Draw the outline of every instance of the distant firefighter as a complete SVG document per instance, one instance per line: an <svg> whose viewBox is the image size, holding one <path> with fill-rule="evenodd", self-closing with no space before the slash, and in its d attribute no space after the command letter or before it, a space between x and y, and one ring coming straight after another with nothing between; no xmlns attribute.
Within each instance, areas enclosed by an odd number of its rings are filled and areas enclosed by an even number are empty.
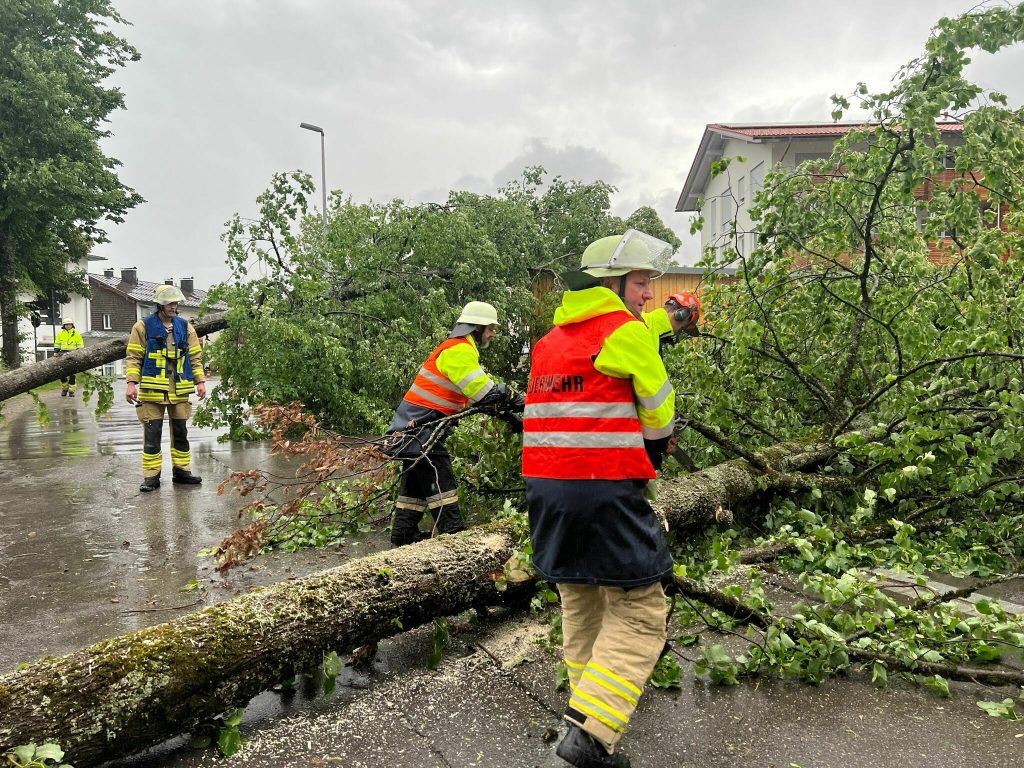
<svg viewBox="0 0 1024 768"><path fill-rule="evenodd" d="M147 492L159 489L162 464L161 435L165 410L170 418L172 434L171 454L172 462L172 481L177 484L198 485L203 480L190 472L191 455L187 434L187 419L193 415L189 395L195 391L201 401L206 395L205 375L202 362L202 347L192 324L177 315L178 304L185 297L174 285L160 285L155 292L156 313L134 323L127 348L127 380L126 401L137 406L137 415L143 426L144 444L142 457L143 477L140 491Z"/></svg>
<svg viewBox="0 0 1024 768"><path fill-rule="evenodd" d="M54 347L58 356L70 351L84 348L84 341L82 336L75 327L74 321L69 318L64 318L62 322L62 329L55 338ZM76 390L76 376L73 372L60 379L62 386L61 397L74 397Z"/></svg>

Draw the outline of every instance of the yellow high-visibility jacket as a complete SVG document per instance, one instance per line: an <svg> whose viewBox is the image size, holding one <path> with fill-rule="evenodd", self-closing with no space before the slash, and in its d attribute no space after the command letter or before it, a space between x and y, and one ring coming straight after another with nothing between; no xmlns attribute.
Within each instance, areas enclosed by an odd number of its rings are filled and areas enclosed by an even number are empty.
<svg viewBox="0 0 1024 768"><path fill-rule="evenodd" d="M70 329L62 329L58 334L55 340L54 345L55 349L62 352L79 349L84 347L84 341L82 336L78 330L74 327Z"/></svg>

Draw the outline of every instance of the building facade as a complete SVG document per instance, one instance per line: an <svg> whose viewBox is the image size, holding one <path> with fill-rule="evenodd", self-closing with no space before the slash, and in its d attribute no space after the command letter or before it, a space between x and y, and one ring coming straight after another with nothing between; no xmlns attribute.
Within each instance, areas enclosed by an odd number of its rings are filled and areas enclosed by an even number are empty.
<svg viewBox="0 0 1024 768"><path fill-rule="evenodd" d="M701 250L734 248L742 256L750 254L755 247L757 234L749 213L754 196L763 186L766 173L773 168L794 168L805 162L831 157L835 142L853 130L865 127L863 123L807 123L803 124L707 124L676 206L678 212L700 212L705 220L701 234ZM953 151L962 144L963 122L939 123L943 141ZM952 151L946 158L946 170L934 182L948 182L961 175L952 169L954 157ZM713 164L729 159L727 170L719 175L713 175ZM925 200L932 192L927 184L916 194ZM932 256L938 258L937 244L932 244Z"/></svg>

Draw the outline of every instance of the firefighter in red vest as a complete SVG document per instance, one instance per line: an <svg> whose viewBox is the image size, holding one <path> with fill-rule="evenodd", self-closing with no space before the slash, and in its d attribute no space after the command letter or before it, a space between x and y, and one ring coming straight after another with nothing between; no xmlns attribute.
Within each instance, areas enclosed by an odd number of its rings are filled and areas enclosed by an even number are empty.
<svg viewBox="0 0 1024 768"><path fill-rule="evenodd" d="M668 244L633 230L593 242L583 253L580 271L564 276L569 288L554 316L554 327L534 348L524 416L523 473L525 477L534 564L544 578L557 584L563 605L563 651L572 690L565 717L570 726L556 753L575 766L629 766L626 757L613 753L665 644L667 610L661 579L672 570L672 561L661 525L645 495L645 485L654 478L673 430L674 392L641 308L652 298L651 281L660 275L672 251Z"/></svg>
<svg viewBox="0 0 1024 768"><path fill-rule="evenodd" d="M457 484L450 455L444 445L446 427L441 420L456 413L471 404L494 404L496 414L521 430L521 421L510 415L517 410L522 412L524 398L515 396L506 384L493 382L480 365L479 350L489 347L498 320L496 310L491 304L471 300L464 308L448 338L435 349L423 364L397 410L387 435L391 436L384 450L403 464L391 535L391 543L398 546L428 538L431 534L419 531L419 524L427 510L431 513L437 533L454 533L465 529L458 501Z"/></svg>

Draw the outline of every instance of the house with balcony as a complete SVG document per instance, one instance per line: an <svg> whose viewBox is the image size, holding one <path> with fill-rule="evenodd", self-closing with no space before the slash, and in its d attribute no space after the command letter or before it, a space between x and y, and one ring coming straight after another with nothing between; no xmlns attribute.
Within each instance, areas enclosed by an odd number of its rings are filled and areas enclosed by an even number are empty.
<svg viewBox="0 0 1024 768"><path fill-rule="evenodd" d="M675 208L679 212L700 212L705 219L701 233L701 249L734 247L742 256L751 253L755 247L757 232L748 212L754 196L763 186L766 173L773 168L794 168L804 162L827 158L831 155L835 142L853 130L864 127L863 123L828 123L790 124L707 124ZM948 182L961 175L954 170L955 148L962 145L963 122L938 123L944 144L952 150L945 157L945 171L932 182ZM712 173L713 164L724 159L730 160L727 170L715 177ZM927 183L915 193L923 200L930 197L934 184ZM930 255L939 259L937 244L932 244ZM735 219L736 237L732 239L731 228Z"/></svg>

